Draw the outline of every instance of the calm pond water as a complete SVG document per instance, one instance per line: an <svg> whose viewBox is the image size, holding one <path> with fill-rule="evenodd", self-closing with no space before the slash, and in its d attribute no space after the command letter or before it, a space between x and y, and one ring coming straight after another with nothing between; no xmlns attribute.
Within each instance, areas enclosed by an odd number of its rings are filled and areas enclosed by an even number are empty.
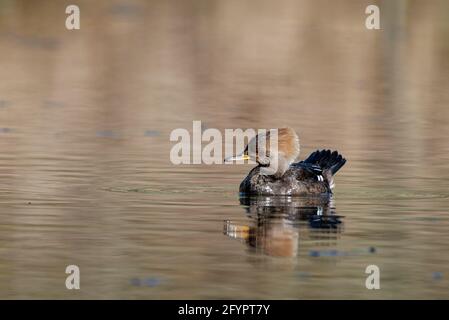
<svg viewBox="0 0 449 320"><path fill-rule="evenodd" d="M81 30L66 31L64 1L0 1L0 266L0 298L34 298L207 299L211 298L282 299L314 298L349 299L449 298L449 141L449 1L377 1L381 9L381 31L365 29L365 7L373 1L344 1L334 4L328 1L224 1L77 1L81 10ZM337 149L349 160L336 176L336 193L330 205L309 199L239 199L238 187L251 165L173 165L170 161L170 132L178 127L192 130L192 120L201 120L205 128L273 128L289 125L301 135L301 160L317 148ZM73 263L81 269L81 290L67 290L65 268ZM380 290L365 289L365 268L372 263L380 268Z"/></svg>

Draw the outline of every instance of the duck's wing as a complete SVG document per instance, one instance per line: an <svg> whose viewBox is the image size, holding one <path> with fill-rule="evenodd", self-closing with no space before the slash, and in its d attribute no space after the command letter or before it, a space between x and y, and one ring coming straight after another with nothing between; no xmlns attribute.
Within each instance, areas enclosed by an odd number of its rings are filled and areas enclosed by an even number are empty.
<svg viewBox="0 0 449 320"><path fill-rule="evenodd" d="M317 150L311 154L308 158L302 161L297 164L303 168L312 168L307 170L312 170L317 173L317 179L322 181L323 176L324 176L332 190L335 186L333 177L338 170L346 163L346 159L341 156L337 151L323 150ZM318 167L320 171L321 169L321 173L318 173Z"/></svg>
<svg viewBox="0 0 449 320"><path fill-rule="evenodd" d="M309 179L313 179L317 181L324 181L323 176L323 169L318 165L310 163L307 163L303 161L301 161L293 164L290 166L296 169L301 169L299 175L300 179L304 180Z"/></svg>
<svg viewBox="0 0 449 320"><path fill-rule="evenodd" d="M318 150L310 154L308 158L300 162L301 163L305 164L318 166L322 171L329 171L333 175L346 163L346 159L342 158L344 157L336 151L326 150Z"/></svg>

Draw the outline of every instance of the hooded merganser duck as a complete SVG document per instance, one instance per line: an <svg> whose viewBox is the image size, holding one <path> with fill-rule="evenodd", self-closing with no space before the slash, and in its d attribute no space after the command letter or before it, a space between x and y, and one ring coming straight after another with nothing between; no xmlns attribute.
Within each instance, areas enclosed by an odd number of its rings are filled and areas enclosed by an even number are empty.
<svg viewBox="0 0 449 320"><path fill-rule="evenodd" d="M270 152L270 135L273 135L273 131L269 131L261 136L260 134L251 139L243 152L238 156L225 159L226 162L237 160L252 160L257 162L258 166L252 169L244 180L240 183L240 193L247 195L278 195L301 196L330 196L334 187L334 182L333 178L337 171L345 164L346 160L337 151L323 150L318 150L309 155L307 159L295 163L296 158L299 156L300 150L299 138L294 130L288 127L277 129L277 152Z"/></svg>

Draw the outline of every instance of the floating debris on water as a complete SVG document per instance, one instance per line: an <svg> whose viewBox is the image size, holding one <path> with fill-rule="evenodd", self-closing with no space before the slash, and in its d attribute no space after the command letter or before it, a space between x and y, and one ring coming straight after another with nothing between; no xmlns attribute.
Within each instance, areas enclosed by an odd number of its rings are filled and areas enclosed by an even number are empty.
<svg viewBox="0 0 449 320"><path fill-rule="evenodd" d="M301 271L303 272L298 272L298 277L303 278L310 278L310 276L311 276L309 272L307 272Z"/></svg>
<svg viewBox="0 0 449 320"><path fill-rule="evenodd" d="M64 103L59 101L53 100L46 100L43 102L43 106L49 108L60 108L64 106Z"/></svg>
<svg viewBox="0 0 449 320"><path fill-rule="evenodd" d="M143 286L150 287L155 287L161 284L162 280L160 278L156 277L151 277L147 278L142 278L144 279L138 278L134 278L130 280L130 284L133 286L139 287Z"/></svg>
<svg viewBox="0 0 449 320"><path fill-rule="evenodd" d="M150 137L159 136L160 136L160 131L154 130L146 130L144 134L144 136Z"/></svg>
<svg viewBox="0 0 449 320"><path fill-rule="evenodd" d="M335 249L331 250L312 250L309 252L309 256L314 257L325 257L346 256L354 256L366 254L372 254L376 252L376 250L374 247L370 247L367 249L357 249L349 251L340 251Z"/></svg>
<svg viewBox="0 0 449 320"><path fill-rule="evenodd" d="M441 280L443 278L443 274L440 272L433 272L432 276L433 280Z"/></svg>
<svg viewBox="0 0 449 320"><path fill-rule="evenodd" d="M5 100L0 100L0 108L5 108L9 106L9 102Z"/></svg>
<svg viewBox="0 0 449 320"><path fill-rule="evenodd" d="M126 17L130 17L139 15L142 13L142 9L140 6L129 4L121 3L123 4L117 4L110 7L109 12L114 15Z"/></svg>
<svg viewBox="0 0 449 320"><path fill-rule="evenodd" d="M113 131L107 130L103 130L105 131L97 131L96 133L97 137L112 138L118 138L119 136L119 134Z"/></svg>

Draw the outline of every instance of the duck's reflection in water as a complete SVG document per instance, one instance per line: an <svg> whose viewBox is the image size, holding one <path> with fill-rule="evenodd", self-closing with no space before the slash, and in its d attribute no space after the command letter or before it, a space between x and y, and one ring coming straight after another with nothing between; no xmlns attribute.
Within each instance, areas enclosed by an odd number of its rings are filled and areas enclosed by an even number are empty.
<svg viewBox="0 0 449 320"><path fill-rule="evenodd" d="M271 197L240 197L240 204L245 208L249 221L243 222L225 221L224 232L229 237L242 240L251 248L266 255L284 257L293 257L299 255L299 247L300 241L306 241L310 240L319 241L321 245L334 245L342 228L342 216L337 215L333 199L321 198Z"/></svg>

